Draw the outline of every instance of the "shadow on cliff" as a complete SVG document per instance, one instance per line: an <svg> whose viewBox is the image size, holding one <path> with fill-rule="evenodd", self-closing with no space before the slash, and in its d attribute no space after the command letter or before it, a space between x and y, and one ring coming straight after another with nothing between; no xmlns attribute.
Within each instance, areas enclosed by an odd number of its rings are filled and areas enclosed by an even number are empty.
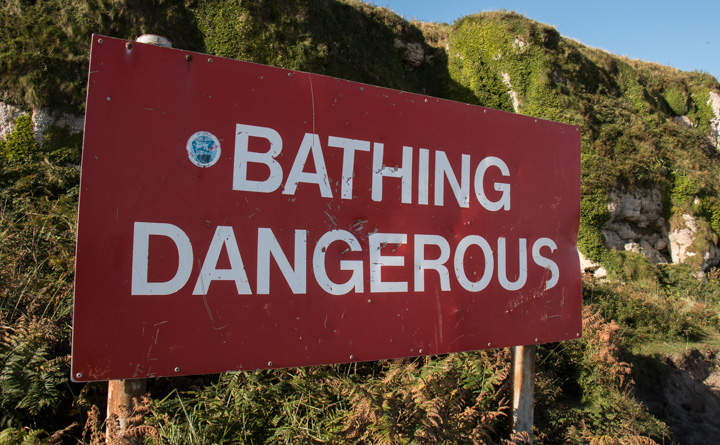
<svg viewBox="0 0 720 445"><path fill-rule="evenodd" d="M203 36L202 51L221 56L331 76L353 81L442 98L475 98L471 91L451 79L448 69L448 59L444 49L428 45L420 29L389 10L358 2L342 3L335 0L248 0L240 4L227 0L208 0L195 9L196 25ZM228 18L233 18L237 23L228 23ZM192 47L199 46L191 40Z"/></svg>
<svg viewBox="0 0 720 445"><path fill-rule="evenodd" d="M671 429L678 445L716 445L720 432L720 358L717 351L690 349L681 357L676 358L637 356L632 357L634 379L637 383L635 388L637 398L644 403L652 414L666 423Z"/></svg>

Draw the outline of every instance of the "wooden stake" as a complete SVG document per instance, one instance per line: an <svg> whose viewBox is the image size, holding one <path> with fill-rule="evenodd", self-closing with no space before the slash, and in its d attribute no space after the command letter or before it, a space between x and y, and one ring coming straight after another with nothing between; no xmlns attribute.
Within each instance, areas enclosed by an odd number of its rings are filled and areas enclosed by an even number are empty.
<svg viewBox="0 0 720 445"><path fill-rule="evenodd" d="M147 379L130 379L126 380L108 380L107 416L106 418L108 422L113 414L118 417L119 425L119 431L121 435L126 429L127 418L133 414L133 406L132 402L133 398L140 399L141 396L145 395ZM143 34L135 40L138 42L158 46L172 48L172 42L167 37L151 34ZM136 443L140 444L144 441L142 437L130 438L131 443ZM106 443L111 442L113 438L109 437L110 429L106 425ZM126 47L132 50L132 44L128 43Z"/></svg>
<svg viewBox="0 0 720 445"><path fill-rule="evenodd" d="M536 354L536 345L518 346L512 348L512 362L511 367L513 399L512 401L513 415L513 433L516 438L514 443L526 443L532 445L533 441L533 423L535 374ZM519 437L519 433L526 433Z"/></svg>
<svg viewBox="0 0 720 445"><path fill-rule="evenodd" d="M109 422L113 415L117 417L119 424L119 434L125 431L127 420L133 413L133 398L138 399L146 393L146 383L147 379L134 379L132 380L112 380L108 381L107 416L105 436L106 434L106 443L110 443L114 437L110 437L111 430ZM142 438L140 438L138 444L142 442Z"/></svg>

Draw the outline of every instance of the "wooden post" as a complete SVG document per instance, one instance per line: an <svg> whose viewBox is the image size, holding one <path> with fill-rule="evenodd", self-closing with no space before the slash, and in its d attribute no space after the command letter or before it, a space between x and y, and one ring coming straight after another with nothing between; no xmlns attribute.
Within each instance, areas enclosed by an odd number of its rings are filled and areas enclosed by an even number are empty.
<svg viewBox="0 0 720 445"><path fill-rule="evenodd" d="M131 380L114 380L108 381L107 415L106 419L109 421L113 415L118 417L119 427L120 434L125 431L127 416L131 416L133 412L132 398L138 399L145 394L147 379L133 379ZM143 34L135 40L142 43L165 47L172 48L172 44L170 40L162 36L150 34ZM106 422L106 443L110 442L112 438L109 437L111 431ZM132 50L132 44L127 45L128 50ZM142 439L140 436L137 443L142 443ZM135 438L131 438L131 443L134 439Z"/></svg>
<svg viewBox="0 0 720 445"><path fill-rule="evenodd" d="M518 346L512 348L512 361L511 365L512 391L513 425L513 433L516 438L514 443L527 443L532 445L533 441L533 423L535 374L536 354L536 345ZM519 433L527 433L522 436L518 437Z"/></svg>
<svg viewBox="0 0 720 445"><path fill-rule="evenodd" d="M108 382L107 415L106 428L105 432L106 438L106 443L111 443L115 437L110 437L114 429L110 425L110 421L113 417L117 417L119 426L119 434L123 433L126 429L127 418L133 414L133 398L138 399L146 393L146 379L134 379L132 380L112 380ZM143 443L141 437L138 443Z"/></svg>

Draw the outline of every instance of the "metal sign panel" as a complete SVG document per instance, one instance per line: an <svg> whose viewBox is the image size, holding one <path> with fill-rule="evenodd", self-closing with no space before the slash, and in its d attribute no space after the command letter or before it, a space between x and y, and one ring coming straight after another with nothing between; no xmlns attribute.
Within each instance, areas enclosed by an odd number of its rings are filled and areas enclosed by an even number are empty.
<svg viewBox="0 0 720 445"><path fill-rule="evenodd" d="M90 65L78 228L72 371L75 381L169 376L384 359L558 341L581 336L581 286L576 246L580 199L580 131L576 127L484 108L316 75L102 37L94 35Z"/></svg>

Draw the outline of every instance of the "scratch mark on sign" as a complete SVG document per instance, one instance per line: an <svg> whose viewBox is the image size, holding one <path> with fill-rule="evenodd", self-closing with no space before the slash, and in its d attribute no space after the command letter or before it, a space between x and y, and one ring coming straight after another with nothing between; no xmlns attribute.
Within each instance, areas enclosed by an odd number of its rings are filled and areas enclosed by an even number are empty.
<svg viewBox="0 0 720 445"><path fill-rule="evenodd" d="M360 231L364 229L364 224L368 222L368 220L357 220L354 224L353 226L353 230L356 232Z"/></svg>
<svg viewBox="0 0 720 445"><path fill-rule="evenodd" d="M436 301L437 313L440 342L441 344L443 341L443 324L441 308L440 297L440 296L438 291L436 287Z"/></svg>
<svg viewBox="0 0 720 445"><path fill-rule="evenodd" d="M453 344L462 338L466 336L466 334L463 334L453 339L450 343L451 345Z"/></svg>
<svg viewBox="0 0 720 445"><path fill-rule="evenodd" d="M313 134L316 134L315 127L316 129L315 122L315 110L314 93L312 81L312 75L308 75L309 82L310 86L311 95L312 115L312 129Z"/></svg>
<svg viewBox="0 0 720 445"><path fill-rule="evenodd" d="M203 300L207 313L212 324L214 325L214 319L212 315L211 310L208 303L206 295L203 295Z"/></svg>
<svg viewBox="0 0 720 445"><path fill-rule="evenodd" d="M328 216L328 217L333 225L337 227L337 218L333 216L326 211L323 212Z"/></svg>
<svg viewBox="0 0 720 445"><path fill-rule="evenodd" d="M133 377L136 377L142 374L143 372L142 366L139 364L137 364L135 370L133 374Z"/></svg>

